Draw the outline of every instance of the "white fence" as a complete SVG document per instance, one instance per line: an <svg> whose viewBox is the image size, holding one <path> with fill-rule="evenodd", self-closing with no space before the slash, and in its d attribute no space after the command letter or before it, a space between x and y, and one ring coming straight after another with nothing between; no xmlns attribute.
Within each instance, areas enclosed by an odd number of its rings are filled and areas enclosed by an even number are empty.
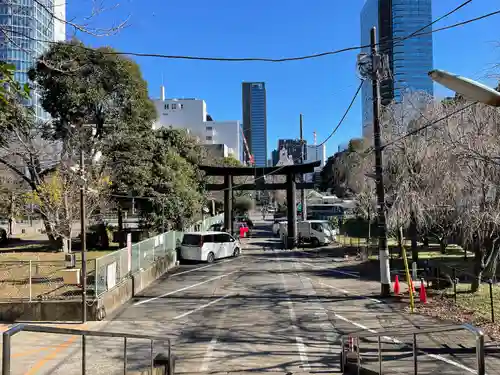
<svg viewBox="0 0 500 375"><path fill-rule="evenodd" d="M96 259L95 262L95 295L97 296L110 289L125 279L128 275L141 269L146 269L152 265L156 259L170 256L174 257L177 246L179 246L182 240L184 232L174 231L170 231L145 240L132 245L130 251L128 248L124 248ZM186 232L207 230L212 225L223 221L223 215L219 215L214 217L210 217L193 225L185 230Z"/></svg>

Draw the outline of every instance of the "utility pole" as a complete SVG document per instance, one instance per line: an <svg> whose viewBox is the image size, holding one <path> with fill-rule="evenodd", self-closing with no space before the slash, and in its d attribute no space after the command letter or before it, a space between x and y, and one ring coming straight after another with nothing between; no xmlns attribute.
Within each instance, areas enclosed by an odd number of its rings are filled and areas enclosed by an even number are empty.
<svg viewBox="0 0 500 375"><path fill-rule="evenodd" d="M380 73L383 68L382 59L377 50L377 45L376 26L371 29L371 65L373 99L373 124L374 136L375 158L375 168L378 217L379 254L381 285L381 296L389 296L391 292L390 283L390 276L389 253L387 239L387 228L385 212L385 197L383 179L383 170L381 140L380 117L381 106L380 89Z"/></svg>
<svg viewBox="0 0 500 375"><path fill-rule="evenodd" d="M86 249L86 223L85 200L85 189L86 181L85 183L84 162L84 155L83 142L82 144L80 154L80 168L81 176L80 199L80 207L81 235L81 255L82 287L82 323L86 323L87 319L87 303L86 299L87 279L87 266L86 262L87 258Z"/></svg>
<svg viewBox="0 0 500 375"><path fill-rule="evenodd" d="M300 114L300 134L301 156L301 164L304 164L305 158L305 147L303 137L303 116L304 115ZM303 221L307 219L306 206L305 191L303 187L301 189L301 216ZM304 175L302 172L301 177L301 182L304 183Z"/></svg>

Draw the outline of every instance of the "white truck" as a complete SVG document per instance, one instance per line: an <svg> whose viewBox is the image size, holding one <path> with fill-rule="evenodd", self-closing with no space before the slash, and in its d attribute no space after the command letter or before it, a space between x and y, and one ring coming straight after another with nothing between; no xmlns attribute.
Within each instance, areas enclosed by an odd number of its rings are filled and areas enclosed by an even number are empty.
<svg viewBox="0 0 500 375"><path fill-rule="evenodd" d="M328 245L336 240L337 231L331 227L331 224L325 220L308 220L304 221L297 222L297 237L301 242L311 243L314 247ZM286 223L280 223L280 238L284 241L287 234L287 227Z"/></svg>
<svg viewBox="0 0 500 375"><path fill-rule="evenodd" d="M319 246L323 246L331 243L336 240L336 230L332 228L329 222L325 220L305 220L307 221L302 221L297 224L297 233L298 239L304 242L309 243L316 247Z"/></svg>

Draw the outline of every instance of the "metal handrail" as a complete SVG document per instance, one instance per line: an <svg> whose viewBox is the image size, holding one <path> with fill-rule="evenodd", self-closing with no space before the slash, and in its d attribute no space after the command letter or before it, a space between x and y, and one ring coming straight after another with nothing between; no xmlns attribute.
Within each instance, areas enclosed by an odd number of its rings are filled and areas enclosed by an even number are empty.
<svg viewBox="0 0 500 375"><path fill-rule="evenodd" d="M124 365L123 370L125 375L127 374L127 339L142 339L150 341L151 374L155 372L154 371L153 342L158 341L168 343L168 358L170 369L173 368L172 360L171 339L166 337L137 334L115 332L83 330L68 328L43 326L39 325L21 324L17 324L3 332L2 359L2 375L11 375L11 337L18 333L23 331L28 332L46 333L82 336L82 375L86 374L86 336L100 337L123 338L124 347L123 354L123 359Z"/></svg>
<svg viewBox="0 0 500 375"><path fill-rule="evenodd" d="M356 340L357 371L360 372L360 351L359 346L360 342L360 338L368 338L373 337L378 338L378 349L379 373L382 374L382 338L387 339L394 342L399 341L391 338L395 336L404 336L413 335L412 344L399 342L407 346L412 346L413 350L414 375L417 375L418 369L418 357L417 336L424 334L448 332L460 330L465 330L473 334L475 338L476 344L477 375L486 375L485 370L485 345L484 334L481 329L470 324L464 324L437 328L428 328L422 329L414 328L407 330L376 332L367 331L357 332L341 336L342 360L342 366L345 363L344 350L346 338L350 337ZM420 350L421 352L426 353Z"/></svg>

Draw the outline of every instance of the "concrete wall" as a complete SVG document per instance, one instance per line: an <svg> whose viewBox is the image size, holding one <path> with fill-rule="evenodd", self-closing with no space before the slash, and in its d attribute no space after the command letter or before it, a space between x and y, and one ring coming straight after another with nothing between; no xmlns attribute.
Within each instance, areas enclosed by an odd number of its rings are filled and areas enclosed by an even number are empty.
<svg viewBox="0 0 500 375"><path fill-rule="evenodd" d="M103 317L102 313L104 308L106 315L111 313L121 306L135 295L143 290L169 270L175 266L177 259L174 251L172 255L157 260L150 268L139 271L132 275L114 288L101 295L98 301L87 307L87 320L101 320ZM0 303L0 321L7 322L33 321L58 322L62 322L81 321L82 309L81 300L63 300L61 301L45 301L29 302L25 301L15 302L4 302Z"/></svg>

